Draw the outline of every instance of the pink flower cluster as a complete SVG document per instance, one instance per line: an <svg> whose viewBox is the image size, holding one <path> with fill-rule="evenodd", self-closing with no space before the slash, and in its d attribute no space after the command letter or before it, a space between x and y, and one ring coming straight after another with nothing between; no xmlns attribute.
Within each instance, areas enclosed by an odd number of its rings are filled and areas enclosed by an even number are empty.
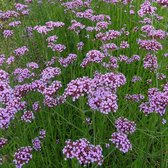
<svg viewBox="0 0 168 168"><path fill-rule="evenodd" d="M65 155L66 159L71 159L76 158L79 162L81 165L85 166L91 163L95 163L99 165L102 165L103 161L102 149L100 145L95 146L91 144L90 143L90 142L83 138L78 140L74 141L68 140L65 142L66 144L64 148L63 149L63 154Z"/></svg>

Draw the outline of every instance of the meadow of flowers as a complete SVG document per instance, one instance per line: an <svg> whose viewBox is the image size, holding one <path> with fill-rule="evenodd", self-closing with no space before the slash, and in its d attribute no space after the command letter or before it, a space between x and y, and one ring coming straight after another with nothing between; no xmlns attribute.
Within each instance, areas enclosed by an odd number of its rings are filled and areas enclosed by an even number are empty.
<svg viewBox="0 0 168 168"><path fill-rule="evenodd" d="M78 168L82 167L95 168L99 167L106 168L168 168L168 127L167 123L168 117L168 41L168 0L0 0L0 7L0 167L5 168Z"/></svg>

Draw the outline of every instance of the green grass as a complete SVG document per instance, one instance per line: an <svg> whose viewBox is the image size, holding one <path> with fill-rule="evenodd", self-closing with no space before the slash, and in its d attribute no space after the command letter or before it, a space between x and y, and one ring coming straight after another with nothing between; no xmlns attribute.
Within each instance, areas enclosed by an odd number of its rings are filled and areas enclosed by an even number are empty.
<svg viewBox="0 0 168 168"><path fill-rule="evenodd" d="M21 112L19 112L7 130L0 130L0 137L3 136L8 139L8 143L4 148L0 150L0 155L3 159L3 163L0 167L5 168L13 168L14 164L12 163L13 155L17 149L23 146L31 145L31 140L37 136L40 129L45 129L47 133L40 152L33 152L33 158L28 165L23 166L29 168L79 168L81 167L76 160L71 160L65 161L62 152L66 139L76 140L80 138L87 138L92 144L99 144L103 147L104 161L102 168L168 168L168 126L161 123L161 117L157 114L153 114L146 116L138 110L139 103L135 103L127 102L123 97L128 93L132 94L139 93L147 95L147 90L151 87L159 87L166 82L157 81L156 76L143 68L143 59L147 52L139 48L135 41L140 37L139 30L137 33L131 33L127 38L123 36L113 42L119 44L121 40L128 40L130 47L129 49L116 51L112 53L116 57L122 54L126 55L130 57L134 54L141 55L141 61L129 65L122 63L119 68L118 71L126 75L127 81L126 85L118 89L118 102L119 108L117 112L106 115L96 112L91 111L86 103L86 98L82 97L74 103L70 98L65 103L54 108L50 109L43 105L41 95L37 93L29 93L25 98L28 102L30 108L33 101L40 101L42 106L40 112L35 113L35 119L30 125L20 121ZM92 77L95 70L102 72L107 72L104 68L95 64L84 69L79 66L88 51L92 49L97 49L101 46L101 42L92 40L95 34L90 33L90 39L85 38L87 32L83 31L78 36L74 33L66 30L71 20L76 18L71 12L64 14L64 10L59 3L55 4L51 4L44 0L43 5L38 5L36 1L29 6L31 10L30 15L21 18L22 25L16 28L14 37L6 40L0 35L0 53L4 53L7 56L11 55L14 49L24 45L28 47L30 51L27 55L17 61L8 69L4 65L3 69L10 73L17 67L25 67L28 61L34 61L40 63L40 71L44 66L44 61L50 60L54 55L59 56L48 48L45 39L50 35L59 35L58 43L67 45L67 50L60 55L66 56L69 53L76 53L78 56L78 60L67 68L62 68L62 74L57 79L62 81L63 87L61 94L69 81L78 77L87 76ZM133 150L125 154L123 154L112 145L108 150L104 147L113 132L115 132L114 122L119 116L124 116L131 120L135 121L137 125L137 129L135 134L128 136L133 146ZM138 22L140 18L136 15L130 16L123 11L130 9L127 7L110 5L103 2L93 0L92 5L97 14L107 14L111 16L112 22L111 29L120 30L126 24L127 30L131 32L135 26L142 27ZM67 26L52 31L47 35L41 35L37 33L33 33L33 38L24 37L24 28L27 26L43 25L49 20L54 21L63 21ZM168 75L166 68L168 64L168 59L163 57L163 53L168 52L168 41L166 38L162 43L165 49L157 53L160 68L158 72ZM158 14L165 16L164 20L160 22L154 21L155 28L163 28L166 32L168 29L168 13L167 9L158 8ZM84 51L77 51L75 45L81 41L85 42ZM130 81L134 75L141 76L143 80L134 84ZM2 1L3 10L7 9L11 9L11 3ZM84 122L86 117L92 118L92 125L86 125ZM139 9L141 0L134 2L136 12ZM88 25L95 25L95 24L83 19L82 23ZM146 79L153 79L152 84L146 85ZM87 167L97 168L96 164ZM12 86L17 85L11 79ZM54 66L61 67L57 62ZM167 113L164 118L168 120ZM55 143L58 138L60 143ZM21 4L23 1L19 1Z"/></svg>

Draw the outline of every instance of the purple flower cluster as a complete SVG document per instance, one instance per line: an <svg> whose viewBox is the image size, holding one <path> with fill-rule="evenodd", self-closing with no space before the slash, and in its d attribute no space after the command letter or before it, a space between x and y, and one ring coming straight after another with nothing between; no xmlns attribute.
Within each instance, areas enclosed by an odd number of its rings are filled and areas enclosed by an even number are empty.
<svg viewBox="0 0 168 168"><path fill-rule="evenodd" d="M48 67L44 69L41 74L41 77L43 81L47 81L51 79L51 78L55 78L54 77L59 75L60 73L61 75L61 69L56 67L55 68L53 67Z"/></svg>
<svg viewBox="0 0 168 168"><path fill-rule="evenodd" d="M69 54L66 58L60 57L59 59L59 63L64 67L66 67L71 64L77 59L77 55L75 54Z"/></svg>
<svg viewBox="0 0 168 168"><path fill-rule="evenodd" d="M114 30L110 30L104 33L101 32L96 35L96 38L102 41L107 41L115 39L121 35L122 34L118 31Z"/></svg>
<svg viewBox="0 0 168 168"><path fill-rule="evenodd" d="M118 148L121 152L126 153L130 150L132 150L132 145L129 140L127 135L121 132L115 132L111 135L111 139L109 139L114 145L115 143L116 148Z"/></svg>
<svg viewBox="0 0 168 168"><path fill-rule="evenodd" d="M21 25L21 21L12 21L14 22L10 22L9 25L11 27L15 27L19 25Z"/></svg>
<svg viewBox="0 0 168 168"><path fill-rule="evenodd" d="M126 118L121 117L119 118L115 121L115 126L118 132L121 132L125 134L130 134L134 133L136 129L136 125L135 122L131 121L130 121Z"/></svg>
<svg viewBox="0 0 168 168"><path fill-rule="evenodd" d="M148 102L145 102L140 105L140 110L144 112L146 115L150 113L155 112L161 115L162 116L164 115L166 111L166 107L168 106L168 98L166 89L165 89L167 85L165 85L165 87L162 93L161 91L160 91L156 88L150 88L148 91L148 100L149 98Z"/></svg>
<svg viewBox="0 0 168 168"><path fill-rule="evenodd" d="M160 4L160 5L168 7L168 0L157 0L158 4Z"/></svg>
<svg viewBox="0 0 168 168"><path fill-rule="evenodd" d="M34 121L35 117L32 111L25 111L21 118L21 120L22 120L28 123L31 123L33 119Z"/></svg>
<svg viewBox="0 0 168 168"><path fill-rule="evenodd" d="M6 38L13 36L14 33L13 30L4 30L3 32L3 36Z"/></svg>
<svg viewBox="0 0 168 168"><path fill-rule="evenodd" d="M80 164L85 166L91 163L95 163L99 165L102 165L103 161L102 149L100 145L95 146L91 144L90 143L90 142L83 138L75 141L68 140L65 142L66 144L64 148L63 149L63 154L65 155L66 159L71 159L76 158L79 162Z"/></svg>
<svg viewBox="0 0 168 168"><path fill-rule="evenodd" d="M88 104L92 110L97 110L104 114L109 114L107 113L114 111L112 112L116 112L118 108L117 101L117 95L112 93L110 89L106 89L103 87L98 87L96 90L91 92L88 96Z"/></svg>
<svg viewBox="0 0 168 168"><path fill-rule="evenodd" d="M14 54L17 56L22 56L26 54L29 50L26 46L24 46L19 48L18 48L14 50Z"/></svg>
<svg viewBox="0 0 168 168"><path fill-rule="evenodd" d="M141 3L141 7L139 11L138 10L138 15L141 17L143 17L147 15L147 14L152 15L154 14L157 9L157 8L152 6L150 2L151 1L145 1L142 5Z"/></svg>
<svg viewBox="0 0 168 168"><path fill-rule="evenodd" d="M2 148L7 144L8 140L4 138L0 138L0 150Z"/></svg>
<svg viewBox="0 0 168 168"><path fill-rule="evenodd" d="M143 62L144 60L143 65L145 69L149 69L150 71L154 71L158 68L157 57L153 55L149 54L147 54L145 58L144 57Z"/></svg>
<svg viewBox="0 0 168 168"><path fill-rule="evenodd" d="M93 50L89 51L86 55L86 58L84 58L81 64L82 67L86 67L90 62L94 62L98 63L102 62L103 58L105 58L105 55L99 51L97 50Z"/></svg>
<svg viewBox="0 0 168 168"><path fill-rule="evenodd" d="M41 150L41 142L39 138L37 136L36 138L32 140L33 148L34 150L39 151Z"/></svg>
<svg viewBox="0 0 168 168"><path fill-rule="evenodd" d="M34 76L34 73L31 73L29 69L25 68L24 69L20 68L16 68L13 73L14 76L18 82L22 82L26 79L28 79Z"/></svg>
<svg viewBox="0 0 168 168"><path fill-rule="evenodd" d="M15 163L16 167L17 168L22 168L24 165L29 163L29 162L32 158L32 149L33 151L32 147L28 146L24 147L22 147L17 150L14 155L14 159L13 162Z"/></svg>
<svg viewBox="0 0 168 168"><path fill-rule="evenodd" d="M160 43L154 39L150 40L143 40L139 39L138 41L138 45L139 44L141 48L146 49L148 51L152 51L157 52L158 50L162 50L162 46L161 43Z"/></svg>

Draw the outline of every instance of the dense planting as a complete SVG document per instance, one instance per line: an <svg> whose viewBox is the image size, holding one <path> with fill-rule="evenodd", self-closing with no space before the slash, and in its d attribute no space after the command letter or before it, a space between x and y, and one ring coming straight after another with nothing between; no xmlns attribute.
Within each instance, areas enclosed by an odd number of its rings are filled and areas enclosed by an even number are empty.
<svg viewBox="0 0 168 168"><path fill-rule="evenodd" d="M167 126L168 90L168 1L164 0L79 0L66 1L62 0L22 0L6 2L2 0L0 4L2 8L0 12L0 47L0 166L5 168L10 167L20 168L25 167L63 167L67 168L86 167L124 168L131 167L139 168L144 167L168 167L168 130Z"/></svg>

